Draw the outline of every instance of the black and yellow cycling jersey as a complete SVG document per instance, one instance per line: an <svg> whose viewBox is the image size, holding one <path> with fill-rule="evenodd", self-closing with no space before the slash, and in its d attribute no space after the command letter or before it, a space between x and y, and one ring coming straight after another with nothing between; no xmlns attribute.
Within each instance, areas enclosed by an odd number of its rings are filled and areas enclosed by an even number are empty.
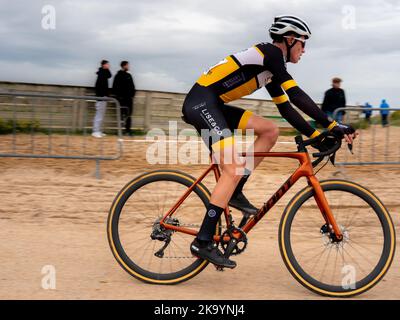
<svg viewBox="0 0 400 320"><path fill-rule="evenodd" d="M292 78L288 75L284 66L285 64L280 49L273 45L268 43L261 43L242 51L229 56L203 73L197 81L199 85L210 88L220 97L223 102L227 103L252 93L256 90L265 86L270 82L273 76L279 73L278 77L286 79L284 80L292 81L285 84L287 88L295 84Z"/></svg>
<svg viewBox="0 0 400 320"><path fill-rule="evenodd" d="M243 51L230 55L212 67L201 75L187 96L182 111L188 122L194 125L199 132L204 129L211 130L211 136L216 135L213 140L212 149L220 148L220 143L216 143L214 139L221 140L231 136L227 134L222 134L223 129L231 131L240 127L245 128L251 112L235 107L234 111L230 111L231 106L225 104L250 94L262 87L266 87L282 116L295 128L309 137L316 137L320 133L312 128L296 110L291 106L291 102L309 116L326 128L331 129L336 123L330 121L309 96L300 88L292 77L287 71L285 61L281 49L270 43L260 43Z"/></svg>

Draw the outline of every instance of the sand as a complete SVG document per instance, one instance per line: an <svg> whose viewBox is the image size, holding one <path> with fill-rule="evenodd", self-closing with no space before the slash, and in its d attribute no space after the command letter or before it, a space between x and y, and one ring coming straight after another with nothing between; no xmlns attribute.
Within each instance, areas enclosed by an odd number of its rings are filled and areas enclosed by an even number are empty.
<svg viewBox="0 0 400 320"><path fill-rule="evenodd" d="M196 176L205 169L206 165L151 165L146 162L146 143L131 141L139 138L129 138L124 144L124 153L122 159L101 162L102 179L98 180L94 177L95 161L81 160L0 158L0 299L319 299L323 298L302 287L288 272L281 258L277 241L279 221L284 208L293 195L305 185L305 181L301 181L288 192L249 235L248 250L235 258L238 264L237 268L218 273L211 264L192 280L173 286L162 286L145 284L131 277L116 262L108 246L106 231L106 220L112 202L118 191L129 181L139 174L152 170L164 168L175 168ZM396 166L351 166L340 172L330 165L317 175L321 179L336 177L350 179L368 187L384 202L391 214L398 233L399 221L399 206L400 168ZM259 206L283 183L296 166L295 162L269 160L262 163L246 187L246 195ZM357 297L357 299L400 299L400 263L396 253L392 266L383 280L371 290ZM56 271L56 290L42 288L42 268L47 265L54 266ZM390 153L393 159L397 157L399 136L395 128L391 128L390 143L396 150ZM294 144L278 143L274 151L294 150ZM109 137L103 142L115 151L115 139ZM369 150L372 139L362 139L363 150ZM377 127L377 139L386 137L384 129ZM212 190L213 180L211 176L205 180L207 185ZM294 138L280 137L279 142L290 142ZM364 133L363 138L367 137L369 133ZM338 159L344 159L343 153Z"/></svg>

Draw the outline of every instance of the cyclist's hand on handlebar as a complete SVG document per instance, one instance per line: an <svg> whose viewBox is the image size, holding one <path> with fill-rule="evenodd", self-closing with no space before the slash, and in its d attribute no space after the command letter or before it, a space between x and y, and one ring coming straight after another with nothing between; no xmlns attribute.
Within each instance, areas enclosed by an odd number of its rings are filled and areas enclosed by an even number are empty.
<svg viewBox="0 0 400 320"><path fill-rule="evenodd" d="M313 148L317 149L321 152L327 151L333 148L333 147L337 142L338 138L337 140L336 136L327 136L323 138L322 139L320 142L313 144L312 145Z"/></svg>
<svg viewBox="0 0 400 320"><path fill-rule="evenodd" d="M343 139L343 137L348 144L352 144L354 139L356 138L357 134L354 128L350 125L342 124L338 123L336 126L331 129L331 133L333 134L340 139Z"/></svg>

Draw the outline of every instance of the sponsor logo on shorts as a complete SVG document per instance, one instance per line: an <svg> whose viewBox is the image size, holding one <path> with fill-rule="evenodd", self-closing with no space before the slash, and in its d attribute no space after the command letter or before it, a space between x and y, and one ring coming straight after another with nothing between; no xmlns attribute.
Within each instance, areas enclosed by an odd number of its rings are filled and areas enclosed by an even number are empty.
<svg viewBox="0 0 400 320"><path fill-rule="evenodd" d="M201 102L203 103L198 104L191 108L194 110L196 110L202 107L206 106L206 102Z"/></svg>
<svg viewBox="0 0 400 320"><path fill-rule="evenodd" d="M202 114L201 115L204 120L208 123L209 127L213 129L220 137L222 134L221 128L217 125L217 123L213 117L208 111L205 107L204 109L201 110Z"/></svg>

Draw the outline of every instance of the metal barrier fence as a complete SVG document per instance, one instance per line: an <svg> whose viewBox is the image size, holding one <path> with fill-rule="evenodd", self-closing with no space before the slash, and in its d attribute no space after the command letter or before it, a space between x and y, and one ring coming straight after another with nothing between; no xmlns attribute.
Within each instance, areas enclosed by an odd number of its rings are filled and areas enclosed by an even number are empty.
<svg viewBox="0 0 400 320"><path fill-rule="evenodd" d="M359 135L354 142L353 150L354 154L350 154L346 148L342 148L338 155L336 165L375 165L400 164L400 115L393 118L390 112L395 111L400 111L400 108L387 108L383 110L388 111L387 124L382 121L382 117L380 113L383 109L377 108L349 107L336 109L332 116L335 120L339 112L346 111L343 120L344 123L352 123L357 122ZM372 112L369 118L366 116L366 112ZM379 111L379 113L374 115L373 111Z"/></svg>
<svg viewBox="0 0 400 320"><path fill-rule="evenodd" d="M122 152L120 104L116 99L105 97L46 94L44 93L14 92L0 92L0 157L35 158L47 158L95 160L96 164L95 176L100 179L100 160L116 160L122 156ZM107 107L106 112L115 116L104 117L103 130L108 136L103 138L95 138L91 136L93 119L95 114L95 105L96 101L107 101Z"/></svg>

